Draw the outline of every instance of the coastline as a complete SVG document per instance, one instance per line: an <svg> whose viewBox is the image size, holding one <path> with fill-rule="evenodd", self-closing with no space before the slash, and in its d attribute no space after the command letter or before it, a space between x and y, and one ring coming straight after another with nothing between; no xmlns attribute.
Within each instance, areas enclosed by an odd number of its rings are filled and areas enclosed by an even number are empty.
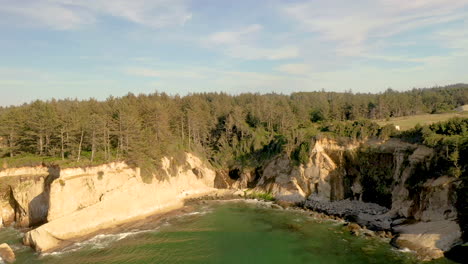
<svg viewBox="0 0 468 264"><path fill-rule="evenodd" d="M421 260L427 260L416 251L396 247L392 242L396 234L392 233L391 230L387 231L374 231L369 229L365 226L360 225L345 216L334 215L309 209L303 204L287 203L281 200L269 201L249 198L245 196L245 192L240 190L220 189L211 192L189 197L185 199L183 205L180 207L170 209L164 212L159 212L142 217L138 219L133 219L113 227L101 229L97 231L81 237L65 241L53 250L41 252L40 255L59 254L62 252L67 252L67 248L73 248L73 244L76 244L91 240L95 237L99 236L114 235L130 233L136 233L154 230L166 220L171 218L193 213L195 205L213 203L243 202L256 204L266 208L298 212L311 216L320 223L323 221L332 221L337 223L344 228L344 232L348 232L352 235L358 237L376 238L391 245L397 250L409 252L416 255Z"/></svg>

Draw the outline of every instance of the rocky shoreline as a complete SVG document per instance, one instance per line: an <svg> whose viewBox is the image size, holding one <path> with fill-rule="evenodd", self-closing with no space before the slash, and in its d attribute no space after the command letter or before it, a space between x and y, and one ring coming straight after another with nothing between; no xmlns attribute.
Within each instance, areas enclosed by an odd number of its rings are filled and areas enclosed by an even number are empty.
<svg viewBox="0 0 468 264"><path fill-rule="evenodd" d="M446 220L426 222L421 222L399 217L394 214L388 209L377 204L353 200L327 201L311 197L302 204L303 208L323 213L329 216L342 218L349 222L354 226L356 230L360 227L366 230L377 232L387 238L391 238L390 244L399 249L404 249L414 251L420 259L425 261L443 257L447 251L461 244L460 236L461 232L458 224L454 221Z"/></svg>
<svg viewBox="0 0 468 264"><path fill-rule="evenodd" d="M299 166L291 161L289 155L278 155L259 168L241 168L215 169L207 162L190 153L186 153L185 164L174 165L173 158L167 157L162 159L162 170L149 182L144 181L139 169L122 162L83 168L32 167L0 170L0 187L4 194L0 199L0 223L6 226L13 224L20 228L34 228L25 234L24 244L32 246L37 252L54 251L68 241L75 241L92 234L153 215L181 208L184 204L197 201L256 198L276 201L271 206L281 209L294 208L304 210L320 219L345 220L353 234L374 235L392 239L392 246L413 250L425 260L443 257L445 252L462 243L462 233L456 199L456 180L446 175L435 178L421 179L417 169L428 164L433 153L428 147L395 141L362 143L340 143L326 138L312 142L308 160ZM368 175L370 163L385 171L385 175ZM386 179L385 190L375 194L376 179ZM412 186L419 179L417 192ZM364 203L361 199L378 203ZM360 149L358 144L367 144Z"/></svg>
<svg viewBox="0 0 468 264"><path fill-rule="evenodd" d="M296 210L308 214L316 219L325 221L329 220L341 222L347 231L354 236L360 236L380 238L394 247L401 250L406 250L414 253L421 261L427 261L443 257L445 252L450 250L453 247L452 251L447 254L451 259L461 263L466 256L459 243L455 242L457 236L457 227L453 222L445 221L441 221L438 223L427 222L422 224L428 226L421 228L421 223L416 223L409 219L392 217L390 210L377 204L353 200L328 201L311 197L304 202L296 203L280 200L268 201L248 198L248 191L242 190L234 191L228 191L223 191L195 198L189 199L185 203L203 203L211 201L242 200L253 200L265 204L266 207L282 210ZM455 229L455 231L447 230L444 232L450 235L445 247L440 245L444 250L435 247L431 247L431 243L426 243L430 240L440 239L440 235L432 237L427 233L427 229L437 228L437 225L442 225L449 229ZM414 227L419 228L419 233L411 234L414 230ZM413 234L417 239L407 238ZM457 243L458 246L452 247L453 243Z"/></svg>
<svg viewBox="0 0 468 264"><path fill-rule="evenodd" d="M300 211L309 215L318 220L330 220L340 222L350 231L350 233L357 236L362 234L366 236L375 237L387 238L389 239L394 237L393 233L389 230L374 230L369 228L369 226L358 223L350 218L352 214L344 213L335 213L338 211L329 211L322 209L316 209L306 206L307 202L302 204L300 203L291 203L286 201L280 200L269 201L249 198L246 194L248 193L244 191L224 191L186 200L186 204L197 203L206 203L212 201L250 201L259 203L269 208L283 210L291 210ZM389 210L385 208L379 208L378 205L360 202L360 207L356 208L347 208L342 207L344 212L357 212L363 208L367 208L379 212L384 209ZM340 206L344 206L348 203L339 203ZM322 205L326 205L325 201Z"/></svg>
<svg viewBox="0 0 468 264"><path fill-rule="evenodd" d="M332 201L328 201L311 197L303 203L303 207L315 211L322 212L328 215L337 216L366 227L375 231L387 231L391 230L392 219L389 214L389 209L386 208L374 203L366 203L361 201L345 199L347 200Z"/></svg>
<svg viewBox="0 0 468 264"><path fill-rule="evenodd" d="M201 203L239 201L253 202L268 208L280 210L290 210L299 211L309 215L319 221L334 221L342 223L343 227L352 235L379 238L399 249L408 249L407 243L397 243L399 234L394 231L405 222L401 219L392 219L389 215L389 209L375 204L352 200L327 201L311 198L302 203L293 203L282 200L269 201L265 200L249 198L249 192L245 190L229 190L225 189L216 191L203 195L185 199L183 208L173 210L169 212L161 214L157 214L147 217L146 219L127 223L111 229L104 229L99 232L71 241L66 244L62 244L62 248L75 242L83 241L99 233L114 233L119 232L129 227L133 228L144 225L149 221L154 222L158 222L166 217L177 215L186 212L191 205ZM435 254L426 248L423 250L414 250L418 245L408 245L412 250L417 256L421 260L427 261L440 256Z"/></svg>

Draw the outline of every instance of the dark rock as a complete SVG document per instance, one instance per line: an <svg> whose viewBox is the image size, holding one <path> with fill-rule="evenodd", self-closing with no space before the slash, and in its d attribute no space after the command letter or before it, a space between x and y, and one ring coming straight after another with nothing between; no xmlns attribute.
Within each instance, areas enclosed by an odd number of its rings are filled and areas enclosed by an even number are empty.
<svg viewBox="0 0 468 264"><path fill-rule="evenodd" d="M357 215L355 222L372 230L378 231L391 229L391 226L392 220L390 216L386 214L380 215L373 215L365 213L361 213Z"/></svg>
<svg viewBox="0 0 468 264"><path fill-rule="evenodd" d="M444 254L446 258L459 263L467 263L468 259L468 244L464 245L459 245L453 248L449 251Z"/></svg>
<svg viewBox="0 0 468 264"><path fill-rule="evenodd" d="M408 220L405 218L401 218L393 220L391 225L392 227L395 226L400 225L406 222Z"/></svg>
<svg viewBox="0 0 468 264"><path fill-rule="evenodd" d="M342 217L351 222L355 222L372 230L389 230L391 227L392 220L388 213L388 209L377 204L371 203L366 203L354 200L347 200L333 201L333 202L317 199L310 198L304 203L304 207L315 211L322 212L328 215L332 215L335 219L338 217Z"/></svg>

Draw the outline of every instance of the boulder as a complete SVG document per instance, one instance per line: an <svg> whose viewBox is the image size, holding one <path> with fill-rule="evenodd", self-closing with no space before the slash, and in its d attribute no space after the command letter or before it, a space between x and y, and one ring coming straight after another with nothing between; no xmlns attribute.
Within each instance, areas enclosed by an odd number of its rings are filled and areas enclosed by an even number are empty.
<svg viewBox="0 0 468 264"><path fill-rule="evenodd" d="M394 231L399 234L392 242L397 248L407 248L414 251L419 255L421 259L426 260L436 259L444 256L444 252L448 251L454 246L462 242L461 237L461 231L459 226L455 221L445 220L440 221L428 222L421 222L413 224L403 225L393 227Z"/></svg>
<svg viewBox="0 0 468 264"><path fill-rule="evenodd" d="M15 255L13 251L9 246L8 244L4 243L0 245L0 259L2 259L7 263L12 263L16 260Z"/></svg>
<svg viewBox="0 0 468 264"><path fill-rule="evenodd" d="M354 223L349 223L346 227L346 228L352 235L359 236L360 232L361 234L361 229L362 229L358 224Z"/></svg>

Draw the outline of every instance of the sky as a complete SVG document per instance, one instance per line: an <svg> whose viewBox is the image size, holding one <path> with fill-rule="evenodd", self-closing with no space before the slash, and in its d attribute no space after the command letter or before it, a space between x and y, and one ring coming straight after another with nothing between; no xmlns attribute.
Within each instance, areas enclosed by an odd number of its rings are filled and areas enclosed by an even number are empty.
<svg viewBox="0 0 468 264"><path fill-rule="evenodd" d="M468 0L235 0L0 0L0 105L14 105L38 99L63 98L94 98L102 100L110 96L158 92L183 95L198 92L224 92L235 94L246 92L283 93L324 90L330 91L381 92L387 89L404 90L468 82Z"/></svg>

